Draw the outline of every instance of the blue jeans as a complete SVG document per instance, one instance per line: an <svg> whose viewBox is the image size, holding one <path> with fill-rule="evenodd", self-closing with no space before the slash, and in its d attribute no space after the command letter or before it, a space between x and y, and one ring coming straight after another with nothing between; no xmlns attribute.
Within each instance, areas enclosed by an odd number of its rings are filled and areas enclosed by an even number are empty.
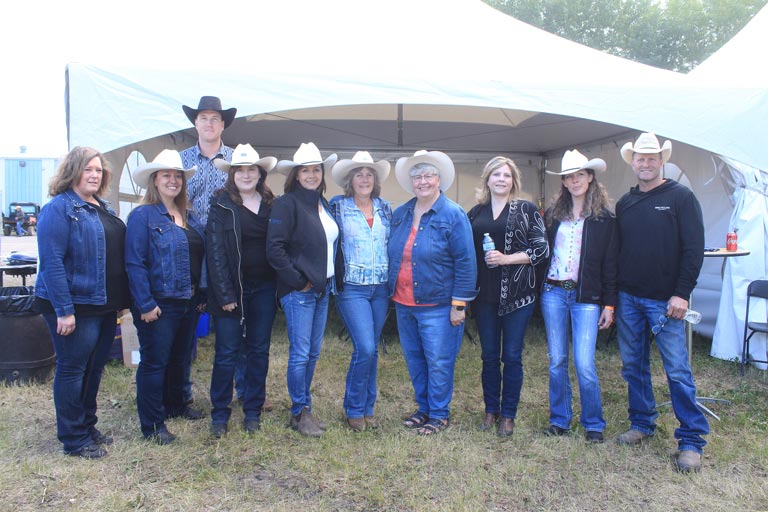
<svg viewBox="0 0 768 512"><path fill-rule="evenodd" d="M455 363L460 349L464 328L464 324L455 327L450 324L450 305L424 306L406 306L396 303L396 308L399 336L403 354L414 389L415 400L419 411L434 419L448 419L450 414L450 404L453 392Z"/></svg>
<svg viewBox="0 0 768 512"><path fill-rule="evenodd" d="M56 356L56 367L53 385L53 396L56 413L58 438L63 444L63 448L66 453L74 452L93 444L92 436L97 420L97 396L104 367L107 361L116 330L116 313L94 316L76 316L76 326L73 334L62 336L56 333L57 319L55 313L45 313L43 317L51 333Z"/></svg>
<svg viewBox="0 0 768 512"><path fill-rule="evenodd" d="M637 297L620 291L617 311L618 339L623 364L622 376L628 385L628 395L630 428L648 435L653 434L656 428L655 421L658 415L653 393L650 366L650 330L667 311L667 302ZM706 441L701 437L709 433L708 422L696 403L696 390L688 358L684 320L669 318L655 338L663 363L671 396L672 407L681 426L675 430L679 450L691 450L701 453Z"/></svg>
<svg viewBox="0 0 768 512"><path fill-rule="evenodd" d="M289 342L289 355L287 373L287 384L289 395L291 399L291 414L297 417L305 407L311 409L311 386L316 364L320 354L327 317L330 285L320 294L312 289L306 292L298 291L292 291L280 299L286 318L286 325Z"/></svg>
<svg viewBox="0 0 768 512"><path fill-rule="evenodd" d="M475 312L475 318L481 345L482 370L481 377L486 413L499 414L504 417L513 419L516 417L524 376L522 361L522 353L525 333L535 305L530 304L502 316L498 316L498 304L478 302L474 302L472 306ZM500 365L503 361L503 371Z"/></svg>
<svg viewBox="0 0 768 512"><path fill-rule="evenodd" d="M265 397L265 387L269 364L269 354L272 327L276 311L275 293L276 285L274 281L253 285L245 284L243 288L243 312L246 321L241 325L239 318L217 316L215 323L216 340L215 345L215 356L211 379L210 392L212 407L211 415L213 424L226 424L230 418L233 389L233 375L238 364L241 347L246 346L247 361L243 380L244 386L243 407L245 421L259 420Z"/></svg>
<svg viewBox="0 0 768 512"><path fill-rule="evenodd" d="M27 231L23 229L23 221L16 221L16 228L17 236L28 235Z"/></svg>
<svg viewBox="0 0 768 512"><path fill-rule="evenodd" d="M345 284L343 292L338 295L336 301L338 310L351 338L353 349L349 368L347 373L344 408L347 418L359 418L373 416L377 392L377 378L378 344L386 317L389 301L387 283L375 285L359 285Z"/></svg>
<svg viewBox="0 0 768 512"><path fill-rule="evenodd" d="M182 414L186 408L184 393L184 367L188 364L193 346L198 315L195 301L191 299L159 299L157 303L161 310L161 315L156 321L149 323L142 321L140 312L132 306L132 313L140 344L140 362L136 373L137 395L137 408L143 435L147 437L157 432L166 430L165 421L166 417Z"/></svg>
<svg viewBox="0 0 768 512"><path fill-rule="evenodd" d="M245 375L247 363L247 348L246 344L241 344L238 350L236 357L234 376L234 389L238 400L244 400L246 383L245 385Z"/></svg>
<svg viewBox="0 0 768 512"><path fill-rule="evenodd" d="M549 382L550 424L565 429L569 429L572 417L572 392L569 374L569 326L572 339L574 364L578 381L581 404L580 421L585 430L601 432L605 429L606 423L603 417L600 386L595 363L595 351L600 313L600 305L576 302L577 290L568 290L545 283L540 300L545 325L549 356Z"/></svg>

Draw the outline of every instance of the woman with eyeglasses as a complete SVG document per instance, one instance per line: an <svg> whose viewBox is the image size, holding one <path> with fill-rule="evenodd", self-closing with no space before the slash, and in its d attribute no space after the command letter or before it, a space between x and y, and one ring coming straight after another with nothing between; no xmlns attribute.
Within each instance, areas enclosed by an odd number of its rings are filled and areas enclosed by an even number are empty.
<svg viewBox="0 0 768 512"><path fill-rule="evenodd" d="M606 171L606 163L600 158L589 160L577 150L565 151L560 173L547 172L561 177L561 188L545 215L548 239L552 248L552 254L541 296L541 305L545 324L549 358L549 381L550 425L543 433L548 436L562 436L570 433L572 394L569 373L569 340L573 346L573 358L580 392L581 408L580 420L588 443L602 443L606 423L603 417L600 386L595 363L595 351L598 329L607 329L614 322L614 308L617 302L617 262L618 238L615 218L609 210L609 199L604 186L598 182L596 173Z"/></svg>
<svg viewBox="0 0 768 512"><path fill-rule="evenodd" d="M475 284L477 275L470 224L464 210L444 194L456 177L453 162L446 154L436 151L417 151L413 156L400 158L396 163L395 174L401 187L416 196L396 209L393 214L388 248L389 264L389 291L396 308L399 335L404 357L413 386L417 410L402 422L406 428L415 429L419 435L432 435L444 431L449 425L455 365L463 337L466 305L476 296Z"/></svg>

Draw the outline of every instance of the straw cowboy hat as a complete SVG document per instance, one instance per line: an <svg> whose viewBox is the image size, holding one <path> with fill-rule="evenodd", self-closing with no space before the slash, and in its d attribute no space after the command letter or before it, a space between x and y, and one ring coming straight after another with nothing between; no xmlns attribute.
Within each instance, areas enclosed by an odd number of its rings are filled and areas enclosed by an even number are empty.
<svg viewBox="0 0 768 512"><path fill-rule="evenodd" d="M133 181L140 187L146 189L150 178L153 173L160 170L174 170L183 172L186 182L196 173L196 166L192 166L189 170L183 167L181 158L179 152L175 150L163 149L155 158L152 162L143 164L133 171Z"/></svg>
<svg viewBox="0 0 768 512"><path fill-rule="evenodd" d="M561 172L555 172L547 170L545 172L552 175L564 176L586 169L590 169L596 172L605 172L607 166L605 161L599 158L595 158L590 160L576 149L566 151L562 158Z"/></svg>
<svg viewBox="0 0 768 512"><path fill-rule="evenodd" d="M439 170L440 184L441 191L447 190L451 185L455 177L455 169L452 160L444 153L437 151L432 151L420 150L415 152L413 156L409 157L402 157L397 160L395 167L396 178L403 189L410 193L413 193L413 187L410 175L411 168L420 163L428 163L433 165Z"/></svg>
<svg viewBox="0 0 768 512"><path fill-rule="evenodd" d="M662 163L666 163L669 159L671 155L672 147L671 143L668 139L661 147L656 136L652 131L647 133L641 133L634 145L630 142L623 145L620 151L622 157L627 164L631 165L633 160L633 153L649 154L661 153L662 159Z"/></svg>
<svg viewBox="0 0 768 512"><path fill-rule="evenodd" d="M294 167L299 166L306 166L322 164L324 171L329 171L334 165L338 158L336 154L332 154L323 160L319 150L313 142L302 143L294 155L293 160L282 160L277 163L276 170L279 173L287 176Z"/></svg>
<svg viewBox="0 0 768 512"><path fill-rule="evenodd" d="M182 105L183 110L187 117L192 123L194 126L197 115L202 111L209 110L219 112L221 115L225 125L225 129L232 123L236 115L237 110L236 108L232 108L224 110L222 107L221 101L218 97L212 96L201 96L197 109L192 108L186 105Z"/></svg>
<svg viewBox="0 0 768 512"><path fill-rule="evenodd" d="M346 179L350 172L356 169L363 168L370 168L374 170L378 177L379 183L383 182L388 177L390 170L390 163L385 160L374 162L372 157L368 151L359 151L350 159L344 159L339 161L332 169L332 178L335 183L341 187L344 187Z"/></svg>
<svg viewBox="0 0 768 512"><path fill-rule="evenodd" d="M217 168L225 173L229 171L231 167L240 166L247 166L256 165L268 172L272 170L277 165L277 158L269 156L261 158L256 150L249 144L240 144L234 150L231 163L221 158L214 159L214 164Z"/></svg>

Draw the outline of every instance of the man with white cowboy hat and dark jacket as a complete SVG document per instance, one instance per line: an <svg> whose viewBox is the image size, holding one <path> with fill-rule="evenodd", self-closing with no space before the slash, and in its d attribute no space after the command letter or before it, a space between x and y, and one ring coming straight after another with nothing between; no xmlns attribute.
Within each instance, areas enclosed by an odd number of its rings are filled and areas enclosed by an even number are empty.
<svg viewBox="0 0 768 512"><path fill-rule="evenodd" d="M677 469L683 472L697 471L701 468L702 450L706 443L702 436L709 433L708 422L696 402L696 392L687 349L684 316L703 261L704 233L701 208L695 196L690 190L663 176L663 167L671 155L671 143L667 140L661 147L654 133L642 133L634 144L628 143L621 148L622 158L631 166L639 183L620 199L616 207L619 236L617 325L619 345L623 363L622 376L628 385L630 430L617 437L617 444L636 445L655 433L657 413L653 393L649 357L651 332L660 351L670 390L672 406L681 426L674 433L678 440Z"/></svg>

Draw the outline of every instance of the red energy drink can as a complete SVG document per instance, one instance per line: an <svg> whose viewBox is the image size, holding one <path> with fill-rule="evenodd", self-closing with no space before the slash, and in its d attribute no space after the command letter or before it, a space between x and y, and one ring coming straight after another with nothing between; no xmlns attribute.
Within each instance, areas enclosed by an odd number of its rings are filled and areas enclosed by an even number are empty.
<svg viewBox="0 0 768 512"><path fill-rule="evenodd" d="M728 232L726 239L726 250L730 252L737 251L737 241L738 241L736 232Z"/></svg>

